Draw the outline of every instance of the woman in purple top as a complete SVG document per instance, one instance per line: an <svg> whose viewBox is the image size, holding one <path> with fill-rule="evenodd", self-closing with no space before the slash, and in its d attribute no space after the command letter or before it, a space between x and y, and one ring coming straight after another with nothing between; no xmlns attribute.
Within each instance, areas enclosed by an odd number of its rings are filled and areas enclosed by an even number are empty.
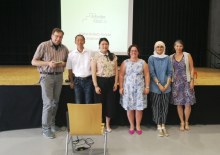
<svg viewBox="0 0 220 155"><path fill-rule="evenodd" d="M173 68L173 73L172 94L172 104L177 105L177 111L181 122L180 125L180 129L181 131L188 130L190 129L188 121L190 116L191 110L191 105L192 105L196 102L194 88L194 71L193 60L190 54L186 52L184 52L183 48L184 46L182 41L181 40L177 40L174 44L174 48L175 52L174 54L170 56L172 62Z"/></svg>

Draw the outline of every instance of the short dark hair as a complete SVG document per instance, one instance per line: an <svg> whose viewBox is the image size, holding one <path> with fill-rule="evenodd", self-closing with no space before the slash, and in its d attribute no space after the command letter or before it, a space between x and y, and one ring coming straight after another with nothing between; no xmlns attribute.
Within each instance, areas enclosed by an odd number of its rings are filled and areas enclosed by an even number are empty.
<svg viewBox="0 0 220 155"><path fill-rule="evenodd" d="M130 45L127 51L129 58L130 56L131 48L134 47L136 47L138 52L138 56L140 56L140 50L138 45L134 44Z"/></svg>
<svg viewBox="0 0 220 155"><path fill-rule="evenodd" d="M77 38L78 37L82 37L85 42L85 37L81 34L79 34L75 36L75 41Z"/></svg>
<svg viewBox="0 0 220 155"><path fill-rule="evenodd" d="M55 28L52 30L52 34L54 34L56 32L61 32L64 36L64 32L59 28Z"/></svg>

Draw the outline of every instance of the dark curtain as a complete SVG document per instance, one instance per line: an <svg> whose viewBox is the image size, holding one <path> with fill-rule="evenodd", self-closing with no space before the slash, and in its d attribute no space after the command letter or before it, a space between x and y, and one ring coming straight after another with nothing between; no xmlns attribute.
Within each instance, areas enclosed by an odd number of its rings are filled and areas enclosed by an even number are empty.
<svg viewBox="0 0 220 155"><path fill-rule="evenodd" d="M133 29L133 42L137 44L141 47L142 51L142 55L147 59L153 52L154 43L159 40L164 41L167 47L166 52L168 54L173 54L173 44L176 39L182 39L185 44L185 51L190 52L192 55L194 60L195 66L206 66L207 37L208 25L209 1L207 0L202 1L198 0L134 0Z"/></svg>
<svg viewBox="0 0 220 155"><path fill-rule="evenodd" d="M133 42L139 45L141 49L143 59L147 60L150 54L152 54L155 41L160 40L164 41L167 47L167 54L171 54L174 41L179 38L183 40L185 44L185 50L191 53L195 62L195 66L200 67L206 66L207 33L208 29L208 24L209 0L200 1L202 0L134 0L133 38ZM61 26L61 21L60 0L1 0L0 10L2 34L1 36L0 53L0 65L25 65L29 64L38 44L43 41L48 40L50 37L52 28ZM119 56L119 65L126 57ZM114 8L111 8L107 11L114 11Z"/></svg>
<svg viewBox="0 0 220 155"><path fill-rule="evenodd" d="M1 0L0 4L1 24L1 32L0 57L0 65L29 65L31 61L33 55L39 43L50 39L51 32L54 27L60 27L61 25L60 0Z"/></svg>

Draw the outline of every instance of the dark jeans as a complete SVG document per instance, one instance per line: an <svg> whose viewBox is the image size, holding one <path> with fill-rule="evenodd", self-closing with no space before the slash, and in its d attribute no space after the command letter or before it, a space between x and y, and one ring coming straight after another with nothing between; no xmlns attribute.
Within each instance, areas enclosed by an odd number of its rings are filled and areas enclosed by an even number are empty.
<svg viewBox="0 0 220 155"><path fill-rule="evenodd" d="M83 78L79 77L75 77L74 82L75 101L75 103L94 103L93 99L94 93L94 87L92 82L92 78L90 75L89 77Z"/></svg>

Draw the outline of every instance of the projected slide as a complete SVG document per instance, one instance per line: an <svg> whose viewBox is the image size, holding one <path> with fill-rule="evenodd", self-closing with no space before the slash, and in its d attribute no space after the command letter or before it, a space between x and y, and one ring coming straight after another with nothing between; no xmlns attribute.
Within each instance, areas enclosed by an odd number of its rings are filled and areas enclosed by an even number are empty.
<svg viewBox="0 0 220 155"><path fill-rule="evenodd" d="M85 47L92 50L97 51L98 49L98 41L100 37L105 37L109 40L110 44L110 50L115 53L119 55L123 55L127 53L127 48L132 42L132 34L133 4L133 0L61 0L61 27L64 31L64 35L63 42L70 50L74 49L75 47L74 39L77 34L82 34L86 37L86 42Z"/></svg>

